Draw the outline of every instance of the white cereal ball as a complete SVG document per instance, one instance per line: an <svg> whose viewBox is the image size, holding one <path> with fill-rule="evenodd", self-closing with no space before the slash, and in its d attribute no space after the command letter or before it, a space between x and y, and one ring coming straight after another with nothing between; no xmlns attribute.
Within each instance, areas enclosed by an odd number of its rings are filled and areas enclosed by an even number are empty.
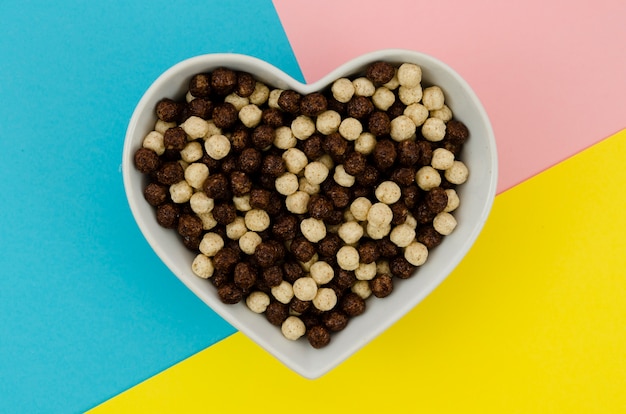
<svg viewBox="0 0 626 414"><path fill-rule="evenodd" d="M398 81L401 86L411 87L415 87L421 84L422 76L422 72L421 67L415 64L409 63L404 63L398 68L397 73Z"/></svg>
<svg viewBox="0 0 626 414"><path fill-rule="evenodd" d="M239 244L240 248L245 254L252 255L257 247L262 241L261 237L256 233L252 231L248 231L239 238Z"/></svg>
<svg viewBox="0 0 626 414"><path fill-rule="evenodd" d="M426 261L428 256L428 251L427 247L423 244L417 241L414 241L406 247L404 251L404 256L406 260L410 263L415 266L419 266L423 265Z"/></svg>
<svg viewBox="0 0 626 414"><path fill-rule="evenodd" d="M340 164L335 169L333 176L335 182L343 187L350 187L354 185L356 178L346 172L344 166Z"/></svg>
<svg viewBox="0 0 626 414"><path fill-rule="evenodd" d="M319 285L323 285L329 283L333 279L334 275L334 271L331 265L324 261L318 261L312 265L309 271L312 279Z"/></svg>
<svg viewBox="0 0 626 414"><path fill-rule="evenodd" d="M192 92L188 91L185 96L185 99L187 103L188 103L195 99L195 97L190 93Z"/></svg>
<svg viewBox="0 0 626 414"><path fill-rule="evenodd" d="M400 199L401 195L401 190L398 184L393 181L384 181L378 185L375 191L375 195L377 199L381 202L389 205L395 203Z"/></svg>
<svg viewBox="0 0 626 414"><path fill-rule="evenodd" d="M212 260L207 256L201 253L194 258L191 266L192 272L197 276L204 279L208 279L213 275L214 271L214 266Z"/></svg>
<svg viewBox="0 0 626 414"><path fill-rule="evenodd" d="M288 171L294 174L300 173L305 167L308 163L308 159L304 152L297 148L289 148L283 153L282 157L285 163L287 170Z"/></svg>
<svg viewBox="0 0 626 414"><path fill-rule="evenodd" d="M270 303L270 297L266 293L259 291L253 291L246 299L246 304L249 309L254 312L259 314L264 313Z"/></svg>
<svg viewBox="0 0 626 414"><path fill-rule="evenodd" d="M360 77L353 80L352 83L355 90L354 94L358 96L362 96L369 97L373 95L375 91L376 87L368 78L364 77Z"/></svg>
<svg viewBox="0 0 626 414"><path fill-rule="evenodd" d="M283 335L286 339L294 341L298 339L303 336L306 332L306 328L304 323L301 319L293 315L288 317L281 325L281 331Z"/></svg>
<svg viewBox="0 0 626 414"><path fill-rule="evenodd" d="M181 159L186 162L191 163L197 161L202 158L203 154L202 144L196 141L188 142L185 147L180 151Z"/></svg>
<svg viewBox="0 0 626 414"><path fill-rule="evenodd" d="M285 205L288 211L294 214L305 214L308 210L308 205L310 198L310 196L307 192L298 190L291 194L286 197L285 201Z"/></svg>
<svg viewBox="0 0 626 414"><path fill-rule="evenodd" d="M302 191L310 195L316 194L320 192L320 185L318 184L314 184L310 182L305 178L307 177L300 177L299 180L299 191ZM328 172L328 168L322 163L326 169ZM305 175L306 173L306 168L305 170Z"/></svg>
<svg viewBox="0 0 626 414"><path fill-rule="evenodd" d="M171 199L175 203L181 204L188 202L193 194L193 189L187 181L183 180L170 186L169 190Z"/></svg>
<svg viewBox="0 0 626 414"><path fill-rule="evenodd" d="M440 87L436 86L432 86L424 89L423 92L422 103L429 111L441 109L443 107L445 99L444 98L444 94Z"/></svg>
<svg viewBox="0 0 626 414"><path fill-rule="evenodd" d="M237 94L233 92L225 97L223 101L233 105L237 111L241 111L242 108L249 104L249 98L245 97L242 97Z"/></svg>
<svg viewBox="0 0 626 414"><path fill-rule="evenodd" d="M244 125L249 128L253 128L259 124L262 118L262 111L257 105L253 104L247 104L240 109L238 115L239 118Z"/></svg>
<svg viewBox="0 0 626 414"><path fill-rule="evenodd" d="M352 244L356 243L360 240L364 233L363 227L359 223L355 221L348 221L341 224L338 230L338 234L341 239L347 244Z"/></svg>
<svg viewBox="0 0 626 414"><path fill-rule="evenodd" d="M371 201L365 197L357 197L351 204L349 209L352 214L356 220L361 221L366 221L368 212L372 205Z"/></svg>
<svg viewBox="0 0 626 414"><path fill-rule="evenodd" d="M365 263L359 263L359 265L354 272L357 280L371 280L375 277L377 273L377 269L376 262L372 262L367 264Z"/></svg>
<svg viewBox="0 0 626 414"><path fill-rule="evenodd" d="M443 211L446 212L451 212L457 209L460 203L460 199L455 189L447 189L445 190L447 197L447 204Z"/></svg>
<svg viewBox="0 0 626 414"><path fill-rule="evenodd" d="M270 224L270 218L268 214L265 210L259 209L253 209L245 213L244 219L246 227L251 231L260 232L267 229Z"/></svg>
<svg viewBox="0 0 626 414"><path fill-rule="evenodd" d="M184 174L185 179L192 188L197 189L201 189L205 181L209 175L209 170L206 164L202 163L192 163L185 169Z"/></svg>
<svg viewBox="0 0 626 414"><path fill-rule="evenodd" d="M167 122L160 119L156 121L154 130L162 134L164 134L167 129L173 128L177 126L177 122Z"/></svg>
<svg viewBox="0 0 626 414"><path fill-rule="evenodd" d="M329 169L323 163L318 161L314 161L305 166L304 172L304 176L308 182L314 185L318 185L325 181L329 173Z"/></svg>
<svg viewBox="0 0 626 414"><path fill-rule="evenodd" d="M356 294L364 300L370 297L372 293L371 289L369 285L369 282L365 280L359 280L352 285L351 290L352 292Z"/></svg>
<svg viewBox="0 0 626 414"><path fill-rule="evenodd" d="M364 132L359 136L355 142L355 151L360 153L366 155L370 154L374 149L376 145L376 137L372 133L368 132Z"/></svg>
<svg viewBox="0 0 626 414"><path fill-rule="evenodd" d="M415 104L420 102L422 98L423 94L421 86L412 87L412 88L401 86L398 90L398 96L401 102L406 105Z"/></svg>
<svg viewBox="0 0 626 414"><path fill-rule="evenodd" d="M226 225L226 235L229 239L234 240L239 240L248 230L247 226L245 225L245 221L243 217L237 216L234 221Z"/></svg>
<svg viewBox="0 0 626 414"><path fill-rule="evenodd" d="M378 275L385 274L391 274L390 266L388 260L380 260L376 262L376 271Z"/></svg>
<svg viewBox="0 0 626 414"><path fill-rule="evenodd" d="M338 131L342 137L349 141L354 141L360 136L363 131L363 127L360 121L355 118L349 117L340 122L339 126Z"/></svg>
<svg viewBox="0 0 626 414"><path fill-rule="evenodd" d="M409 212L403 224L405 224L409 226L414 229L416 229L418 224L416 218Z"/></svg>
<svg viewBox="0 0 626 414"><path fill-rule="evenodd" d="M321 156L315 161L318 161L325 165L330 171L333 167L334 169L334 162L332 158L329 154L325 154Z"/></svg>
<svg viewBox="0 0 626 414"><path fill-rule="evenodd" d="M302 233L306 239L313 243L316 243L323 239L326 235L326 228L324 222L320 220L313 218L305 218L300 224L300 228Z"/></svg>
<svg viewBox="0 0 626 414"><path fill-rule="evenodd" d="M221 128L217 127L212 119L207 121L208 128L208 132L205 135L205 139L213 135L218 135L222 134L222 132Z"/></svg>
<svg viewBox="0 0 626 414"><path fill-rule="evenodd" d="M300 265L305 272L309 272L312 265L318 261L319 260L319 256L316 252L311 259L307 262L299 262Z"/></svg>
<svg viewBox="0 0 626 414"><path fill-rule="evenodd" d="M350 271L358 268L360 258L358 252L356 248L351 246L342 246L336 254L337 263L342 269Z"/></svg>
<svg viewBox="0 0 626 414"><path fill-rule="evenodd" d="M317 116L316 123L316 127L319 132L325 135L328 135L337 131L341 123L341 116L338 112L331 110L327 110Z"/></svg>
<svg viewBox="0 0 626 414"><path fill-rule="evenodd" d="M438 148L433 151L431 162L432 167L438 170L445 170L449 168L453 165L455 158L454 154L450 151L444 148Z"/></svg>
<svg viewBox="0 0 626 414"><path fill-rule="evenodd" d="M203 230L210 230L214 228L217 224L217 222L213 216L211 211L204 213L197 213L197 216L201 219L202 223Z"/></svg>
<svg viewBox="0 0 626 414"><path fill-rule="evenodd" d="M371 224L377 226L390 224L393 218L393 213L390 207L385 203L381 202L377 202L372 205L368 211L367 216L367 221Z"/></svg>
<svg viewBox="0 0 626 414"><path fill-rule="evenodd" d="M251 104L260 105L264 104L268 100L270 92L269 88L264 84L260 82L256 82L254 91L252 93L248 98Z"/></svg>
<svg viewBox="0 0 626 414"><path fill-rule="evenodd" d="M207 213L213 210L214 204L214 200L208 197L204 192L198 191L193 194L189 200L192 211L196 213L196 214Z"/></svg>
<svg viewBox="0 0 626 414"><path fill-rule="evenodd" d="M345 209L343 213L344 222L356 221L356 218L354 217L349 209ZM338 232L341 225L342 224L338 225L337 225L335 233Z"/></svg>
<svg viewBox="0 0 626 414"><path fill-rule="evenodd" d="M313 299L317 293L318 287L317 282L311 277L306 276L299 278L294 282L293 287L294 296L300 300L305 301L309 301Z"/></svg>
<svg viewBox="0 0 626 414"><path fill-rule="evenodd" d="M395 71L394 75L391 80L384 84L382 85L385 87L391 90L393 90L397 89L400 85L397 73L397 69L395 69Z"/></svg>
<svg viewBox="0 0 626 414"><path fill-rule="evenodd" d="M332 83L331 90L334 98L338 101L343 103L347 103L351 99L355 92L355 88L351 80L346 78L341 78Z"/></svg>
<svg viewBox="0 0 626 414"><path fill-rule="evenodd" d="M452 233L457 226L457 222L453 215L447 212L442 212L437 214L433 220L433 226L436 231L442 235L448 235Z"/></svg>
<svg viewBox="0 0 626 414"><path fill-rule="evenodd" d="M387 223L381 224L375 224L368 222L366 226L366 232L368 237L374 240L379 240L383 238L389 234L391 230L391 225Z"/></svg>
<svg viewBox="0 0 626 414"><path fill-rule="evenodd" d="M276 148L283 149L287 149L295 147L297 143L297 140L293 134L292 129L286 126L282 126L275 129L275 135L273 143Z"/></svg>
<svg viewBox="0 0 626 414"><path fill-rule="evenodd" d="M435 187L438 187L441 183L441 176L437 170L430 166L423 166L417 171L416 176L416 182L422 190L427 191Z"/></svg>
<svg viewBox="0 0 626 414"><path fill-rule="evenodd" d="M404 111L403 114L407 116L414 122L416 126L421 126L427 120L429 116L429 112L424 105L418 103L414 103L407 106Z"/></svg>
<svg viewBox="0 0 626 414"><path fill-rule="evenodd" d="M275 187L278 192L283 195L287 196L296 192L299 187L299 183L297 175L293 173L289 172L285 172L280 176L276 178L275 183Z"/></svg>
<svg viewBox="0 0 626 414"><path fill-rule="evenodd" d="M452 119L453 115L451 110L448 106L444 104L442 108L437 110L430 111L430 116L435 118L439 118L440 119L446 123Z"/></svg>
<svg viewBox="0 0 626 414"><path fill-rule="evenodd" d="M445 136L446 128L446 124L440 119L431 117L426 120L422 125L421 132L424 138L432 142L437 142L442 140Z"/></svg>
<svg viewBox="0 0 626 414"><path fill-rule="evenodd" d="M237 196L233 197L233 204L238 211L246 212L252 209L252 208L250 204L250 195L249 193L241 196Z"/></svg>
<svg viewBox="0 0 626 414"><path fill-rule="evenodd" d="M393 140L397 142L405 141L410 139L414 139L416 134L416 125L407 115L401 115L391 120L390 125L390 135Z"/></svg>
<svg viewBox="0 0 626 414"><path fill-rule="evenodd" d="M185 122L180 125L188 136L193 140L194 139L202 138L206 136L209 130L209 126L206 120L196 116L190 116Z"/></svg>
<svg viewBox="0 0 626 414"><path fill-rule="evenodd" d="M277 109L281 109L279 105L278 106L278 101L283 91L282 89L274 89L269 92L268 100L267 102L269 107L272 108Z"/></svg>
<svg viewBox="0 0 626 414"><path fill-rule="evenodd" d="M221 134L217 134L209 137L205 142L204 146L207 153L212 159L217 160L221 160L229 154L231 147L229 139L225 135Z"/></svg>
<svg viewBox="0 0 626 414"><path fill-rule="evenodd" d="M414 228L407 224L403 223L394 227L391 231L389 235L391 242L392 242L399 247L407 247L410 243L414 241L416 236L416 232Z"/></svg>
<svg viewBox="0 0 626 414"><path fill-rule="evenodd" d="M382 111L386 111L395 101L395 95L388 87L382 86L377 88L372 98L373 103L376 108Z"/></svg>
<svg viewBox="0 0 626 414"><path fill-rule="evenodd" d="M315 131L316 126L312 119L305 115L299 115L292 121L291 126L292 132L295 137L300 140L305 140L311 136Z"/></svg>
<svg viewBox="0 0 626 414"><path fill-rule="evenodd" d="M467 167L463 162L456 160L451 167L445 170L444 175L449 182L453 184L463 184L467 180L469 175L469 171Z"/></svg>
<svg viewBox="0 0 626 414"><path fill-rule="evenodd" d="M199 245L199 250L208 257L212 257L216 255L224 246L224 241L220 235L212 232L207 232L209 233L205 233Z"/></svg>
<svg viewBox="0 0 626 414"><path fill-rule="evenodd" d="M142 143L143 148L152 149L157 155L161 155L165 152L164 139L163 134L155 130L153 130L146 135L143 140Z"/></svg>
<svg viewBox="0 0 626 414"><path fill-rule="evenodd" d="M278 301L284 304L288 304L290 302L294 295L293 289L291 284L287 281L283 280L280 284L271 288L271 293L274 298Z"/></svg>
<svg viewBox="0 0 626 414"><path fill-rule="evenodd" d="M328 311L334 308L337 303L337 296L334 290L330 288L319 288L316 295L312 301L313 305L319 310L324 311Z"/></svg>

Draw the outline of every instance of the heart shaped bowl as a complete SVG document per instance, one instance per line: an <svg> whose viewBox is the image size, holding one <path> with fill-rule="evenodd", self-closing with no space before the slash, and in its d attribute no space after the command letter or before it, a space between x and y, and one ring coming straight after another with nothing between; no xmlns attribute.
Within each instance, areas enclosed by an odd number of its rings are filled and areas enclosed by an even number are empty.
<svg viewBox="0 0 626 414"><path fill-rule="evenodd" d="M164 263L197 296L234 327L242 332L292 370L307 378L314 379L328 372L380 334L413 308L438 286L460 262L476 240L490 212L496 192L497 176L497 154L494 136L489 119L481 103L466 81L447 65L432 57L414 51L395 49L386 49L363 55L344 64L313 84L303 84L268 63L253 57L235 54L207 54L185 60L173 66L156 79L140 100L130 120L125 139L122 164L123 180L128 201L135 219L146 240ZM313 349L304 338L293 342L282 337L280 329L266 321L264 316L251 312L243 301L235 305L227 305L220 301L211 283L194 275L190 266L196 255L184 247L175 231L160 227L156 222L154 208L144 200L143 190L147 182L146 177L134 168L133 158L136 150L141 147L144 136L153 129L156 121L155 104L164 97L178 99L183 98L192 75L222 66L249 72L271 88L292 89L302 94L322 90L338 78L362 74L368 64L379 60L397 64L406 62L418 64L422 69L422 86L437 85L443 89L447 105L451 108L454 118L466 124L471 134L460 157L469 168L469 179L457 189L461 202L454 214L458 224L453 233L445 237L443 243L431 251L427 261L412 278L394 281L394 291L384 299L371 298L367 300L367 310L361 315L352 319L344 330L334 334L329 345L321 349Z"/></svg>

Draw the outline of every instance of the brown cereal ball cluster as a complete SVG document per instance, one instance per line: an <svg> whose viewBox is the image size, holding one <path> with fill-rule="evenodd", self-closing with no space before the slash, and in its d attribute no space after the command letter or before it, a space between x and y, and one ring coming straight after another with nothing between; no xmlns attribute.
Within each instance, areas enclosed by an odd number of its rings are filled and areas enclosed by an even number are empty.
<svg viewBox="0 0 626 414"><path fill-rule="evenodd" d="M196 254L190 269L199 277L214 285L219 299L226 304L244 303L252 312L263 314L269 323L279 328L287 340L305 339L314 349L329 345L335 332L348 328L350 320L366 312L368 298L388 298L427 261L429 251L437 247L457 226L454 214L460 202L456 189L468 179L469 170L461 160L463 146L470 136L468 128L453 116L440 86L423 84L421 68L411 62L398 65L380 61L372 63L361 73L338 79L322 91L306 94L261 84L252 74L221 67L192 76L183 99L162 98L155 106L156 123L134 155L135 168L148 178L143 194L147 203L154 207L157 223L176 232L184 245Z"/></svg>

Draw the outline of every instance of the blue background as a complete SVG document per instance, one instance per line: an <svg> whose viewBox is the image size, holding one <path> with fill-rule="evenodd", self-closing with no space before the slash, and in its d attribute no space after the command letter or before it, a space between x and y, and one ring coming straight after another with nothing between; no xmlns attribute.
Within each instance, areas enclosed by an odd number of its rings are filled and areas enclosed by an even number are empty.
<svg viewBox="0 0 626 414"><path fill-rule="evenodd" d="M220 2L122 1L60 1L56 2L4 0L0 5L0 116L0 207L0 412L83 412L234 332L233 328L206 307L175 278L150 249L134 222L124 195L120 165L125 130L132 111L145 90L166 68L188 57L211 52L238 52L263 58L299 80L303 79L271 1Z"/></svg>

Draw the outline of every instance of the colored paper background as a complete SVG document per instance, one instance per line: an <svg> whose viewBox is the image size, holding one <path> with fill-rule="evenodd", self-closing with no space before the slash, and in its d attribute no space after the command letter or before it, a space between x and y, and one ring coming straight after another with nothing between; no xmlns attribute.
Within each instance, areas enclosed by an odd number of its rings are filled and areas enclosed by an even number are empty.
<svg viewBox="0 0 626 414"><path fill-rule="evenodd" d="M282 411L265 396L290 392L285 410L293 411L303 390L342 390L352 398L333 397L329 411L379 412L387 408L441 412L625 412L626 286L622 254L624 133L614 134L626 127L626 56L624 52L626 3L620 1L570 2L533 0L520 4L482 0L429 2L395 0L384 2L273 1L89 2L66 0L56 2L4 0L0 5L0 114L0 190L2 205L0 236L0 412L81 412L96 406L98 412L195 412L233 408ZM132 110L146 88L164 70L182 59L209 52L239 52L263 58L296 78L312 81L356 55L383 47L403 47L429 53L447 62L469 81L485 105L495 129L500 161L499 192L491 220L465 261L435 293L391 329L337 369L316 382L306 382L263 353L187 291L150 250L133 221L124 196L120 168L123 137ZM379 383L386 394L397 394L392 403L364 395L363 386Z"/></svg>

